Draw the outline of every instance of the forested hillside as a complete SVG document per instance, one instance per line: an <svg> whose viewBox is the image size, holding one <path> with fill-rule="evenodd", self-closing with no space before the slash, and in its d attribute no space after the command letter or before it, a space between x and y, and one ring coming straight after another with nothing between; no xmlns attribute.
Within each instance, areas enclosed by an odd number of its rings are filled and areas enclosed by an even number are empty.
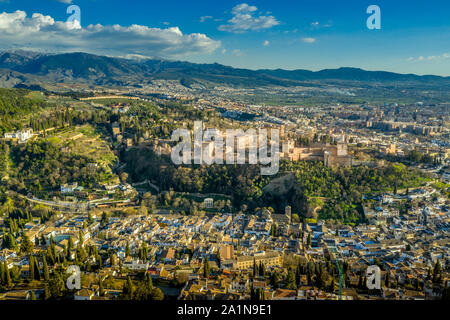
<svg viewBox="0 0 450 320"><path fill-rule="evenodd" d="M32 191L35 193L45 190L50 191L57 189L61 184L76 182L83 186L90 186L99 180L99 175L103 173L103 168L96 170L91 169L86 165L93 159L71 153L63 153L49 141L45 141L29 142L28 144L15 146L11 151L11 156L14 166L14 176L7 183L12 190L24 193Z"/></svg>
<svg viewBox="0 0 450 320"><path fill-rule="evenodd" d="M195 193L222 193L232 196L236 207L241 207L244 203L250 212L259 207L271 206L278 212L282 212L287 205L291 205L294 212L301 213L305 217L319 217L325 219L335 219L350 223L362 222L364 218L361 211L362 195L380 192L397 192L397 190L419 186L429 178L418 170L410 169L401 164L390 164L386 166L377 168L360 167L344 168L331 168L315 161L282 162L277 176L263 177L259 174L260 170L257 165L234 166L230 165L195 166L175 166L167 159L156 155L148 148L132 148L123 155L122 159L127 165L126 169L133 181L150 179L165 190L171 188L176 191ZM284 193L273 194L265 187L275 179L293 173L296 179L287 186Z"/></svg>
<svg viewBox="0 0 450 320"><path fill-rule="evenodd" d="M23 89L8 89L0 88L0 136L9 131L23 128L23 118L33 113L35 113L45 108L54 107L54 105L45 101L40 93L34 93L31 91Z"/></svg>

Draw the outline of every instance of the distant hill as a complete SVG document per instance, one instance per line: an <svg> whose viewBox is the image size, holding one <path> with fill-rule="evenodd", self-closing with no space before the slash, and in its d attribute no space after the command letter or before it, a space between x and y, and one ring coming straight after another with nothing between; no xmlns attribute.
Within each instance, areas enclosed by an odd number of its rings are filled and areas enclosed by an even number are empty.
<svg viewBox="0 0 450 320"><path fill-rule="evenodd" d="M315 72L307 70L252 70L235 68L218 64L198 64L187 62L152 59L139 61L101 56L84 53L45 54L23 51L0 52L0 75L10 83L17 83L21 82L11 80L12 76L21 77L37 76L60 81L86 81L98 84L120 84L125 81L129 83L139 83L143 80L162 79L179 80L184 86L190 86L196 83L217 85L238 86L267 86L271 85L286 86L300 85L305 82L330 82L339 81L348 82L387 83L412 83L450 86L450 77L431 76L420 76L412 74L400 74L382 71L367 71L356 68L350 68L328 69Z"/></svg>
<svg viewBox="0 0 450 320"><path fill-rule="evenodd" d="M325 69L320 71L314 72L306 70L298 70L288 71L280 69L274 70L260 70L258 71L275 77L288 79L299 80L340 80L355 81L378 82L405 81L417 81L421 82L434 81L449 81L450 77L443 77L431 75L421 76L413 74L403 74L381 71L368 71L357 68L350 68L331 69Z"/></svg>

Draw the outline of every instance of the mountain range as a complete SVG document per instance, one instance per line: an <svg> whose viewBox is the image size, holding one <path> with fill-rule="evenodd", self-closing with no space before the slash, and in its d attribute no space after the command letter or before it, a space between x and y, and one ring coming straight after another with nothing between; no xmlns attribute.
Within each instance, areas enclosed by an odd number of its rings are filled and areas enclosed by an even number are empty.
<svg viewBox="0 0 450 320"><path fill-rule="evenodd" d="M85 83L99 85L137 85L157 79L176 80L188 87L194 84L237 86L247 87L256 86L295 86L318 83L338 83L342 84L367 83L384 85L397 84L427 86L450 89L450 77L445 77L430 75L421 76L413 74L401 74L383 71L368 71L356 68L325 69L320 71L298 70L268 69L254 70L235 68L216 63L212 64L200 64L178 61L170 61L158 59L138 60L133 60L80 53L49 54L18 50L0 52L0 86L9 87L38 84L52 81L57 82Z"/></svg>

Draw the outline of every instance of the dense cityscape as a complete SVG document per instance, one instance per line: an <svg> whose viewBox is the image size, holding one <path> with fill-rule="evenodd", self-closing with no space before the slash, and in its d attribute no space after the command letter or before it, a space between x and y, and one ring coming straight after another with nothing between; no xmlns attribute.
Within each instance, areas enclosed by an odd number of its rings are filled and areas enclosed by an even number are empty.
<svg viewBox="0 0 450 320"><path fill-rule="evenodd" d="M379 0L372 4L361 1L252 1L256 3L196 1L0 0L0 302L2 315L10 308L15 315L24 311L46 315L92 317L89 306L105 317L107 310L115 317L140 315L140 306L144 316L185 319L253 317L281 318L306 316L309 307L317 318L327 311L333 315L362 317L374 313L407 318L406 312L415 313L413 301L426 300L442 305L450 299L450 51L449 2L444 0L407 2ZM394 313L383 308L392 303Z"/></svg>
<svg viewBox="0 0 450 320"><path fill-rule="evenodd" d="M441 299L448 294L449 150L448 104L372 105L267 106L238 103L214 96L198 98L188 94L158 97L134 95L127 91L95 94L82 98L10 89L2 91L7 106L11 98L39 103L40 118L28 116L17 121L24 125L20 131L5 132L1 144L3 152L2 173L2 295L3 299L101 299L277 300L400 299L408 300ZM274 177L261 176L252 165L174 166L169 159L174 143L170 138L170 131L177 126L192 128L194 114L208 127L231 128L276 128L280 130L280 170ZM80 290L68 290L65 285L68 276L66 269L72 265L80 266L82 274ZM368 290L366 270L369 265L380 266L382 286L378 289ZM2 123L4 129L16 122L14 118ZM13 168L23 168L16 175Z"/></svg>

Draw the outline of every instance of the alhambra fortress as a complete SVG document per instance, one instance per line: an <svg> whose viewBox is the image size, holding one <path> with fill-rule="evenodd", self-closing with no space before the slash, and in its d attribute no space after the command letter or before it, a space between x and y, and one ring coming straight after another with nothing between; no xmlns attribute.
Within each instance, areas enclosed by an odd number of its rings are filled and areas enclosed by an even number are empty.
<svg viewBox="0 0 450 320"><path fill-rule="evenodd" d="M281 142L280 160L295 161L319 161L330 167L358 165L359 161L354 161L353 156L348 153L347 144L344 137L341 137L336 144L329 144L315 143L308 146L296 146L294 140L285 140ZM201 147L205 155L209 154L212 159L220 159L225 162L225 155L231 153L236 157L238 153L238 146L246 148L246 155L248 151L250 140L245 132L235 134L237 141L234 146L224 145L224 151L216 153L214 142L210 141L201 141ZM151 144L153 151L160 155L163 154L170 155L172 151L173 142L169 139L160 139ZM223 141L226 141L226 133L222 134ZM192 158L194 157L194 153L192 149Z"/></svg>
<svg viewBox="0 0 450 320"><path fill-rule="evenodd" d="M322 144L315 144L308 147L295 147L294 141L287 141L282 144L282 152L280 156L280 159L292 161L297 161L301 160L310 161L321 161L327 166L352 166L352 156L348 154L347 145L344 139L341 139L336 145Z"/></svg>

